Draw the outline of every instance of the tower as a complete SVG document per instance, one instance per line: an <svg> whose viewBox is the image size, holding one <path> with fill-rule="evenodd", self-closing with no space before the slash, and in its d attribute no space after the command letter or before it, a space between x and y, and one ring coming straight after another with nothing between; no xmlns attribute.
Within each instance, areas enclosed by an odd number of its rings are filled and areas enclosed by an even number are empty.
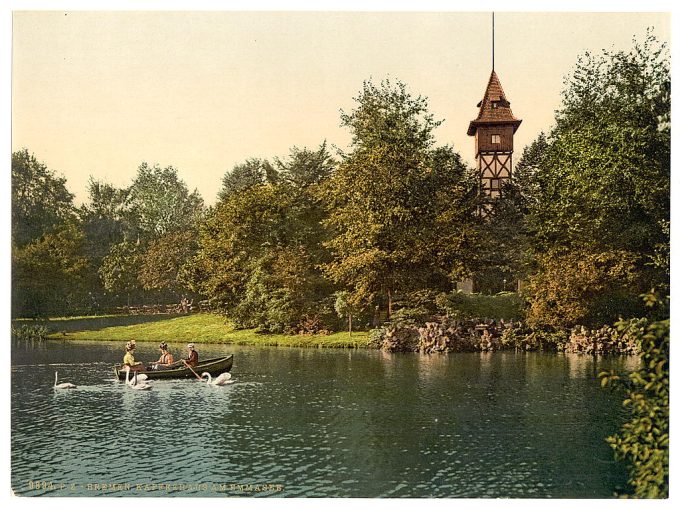
<svg viewBox="0 0 680 510"><path fill-rule="evenodd" d="M479 112L477 118L469 123L467 134L475 137L475 155L477 166L480 194L487 199L479 212L486 214L492 206L493 201L500 197L502 193L502 183L512 177L513 136L522 121L514 117L495 70L492 69L491 75L483 98L477 105Z"/></svg>

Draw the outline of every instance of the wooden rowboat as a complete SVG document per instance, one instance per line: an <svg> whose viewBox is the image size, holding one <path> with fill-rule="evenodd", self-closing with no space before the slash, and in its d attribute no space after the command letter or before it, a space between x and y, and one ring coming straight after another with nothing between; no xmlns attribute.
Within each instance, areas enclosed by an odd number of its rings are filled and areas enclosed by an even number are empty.
<svg viewBox="0 0 680 510"><path fill-rule="evenodd" d="M200 362L193 370L200 376L203 372L207 372L213 377L225 372L229 372L233 365L233 354L225 357L208 359ZM145 374L150 379L165 379L188 378L196 378L195 374L183 364L180 362L173 364L177 367L160 370L145 370L137 371L138 374ZM126 372L122 364L118 364L113 367L114 373L119 380L126 380ZM135 372L131 372L131 377Z"/></svg>

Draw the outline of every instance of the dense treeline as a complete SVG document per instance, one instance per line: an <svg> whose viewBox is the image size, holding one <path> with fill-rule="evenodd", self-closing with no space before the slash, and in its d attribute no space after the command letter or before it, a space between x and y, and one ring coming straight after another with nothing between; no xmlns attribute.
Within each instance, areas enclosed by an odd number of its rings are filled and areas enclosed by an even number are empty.
<svg viewBox="0 0 680 510"><path fill-rule="evenodd" d="M315 149L293 147L286 157L269 160L250 158L224 174L216 205L206 208L197 191L190 192L175 168L141 164L133 182L124 189L91 178L88 203L76 208L65 182L26 149L12 155L13 315L24 316L101 312L120 305L177 302L180 298L207 299L240 327L255 327L268 332L338 330L352 320L354 327L372 327L385 320L448 312L442 305L460 280L472 276L479 291L491 293L512 289L521 280L527 305L526 318L530 327L558 330L581 324L592 328L625 317L645 315L639 295L650 289L666 293L669 278L670 84L668 54L651 36L629 52L583 56L567 80L555 127L527 147L516 165L514 179L489 217L479 218L474 174L450 146L438 146L433 133L440 123L428 110L426 98L412 94L402 82L364 83L350 112L341 112L341 123L353 135L347 151L331 152L325 142Z"/></svg>

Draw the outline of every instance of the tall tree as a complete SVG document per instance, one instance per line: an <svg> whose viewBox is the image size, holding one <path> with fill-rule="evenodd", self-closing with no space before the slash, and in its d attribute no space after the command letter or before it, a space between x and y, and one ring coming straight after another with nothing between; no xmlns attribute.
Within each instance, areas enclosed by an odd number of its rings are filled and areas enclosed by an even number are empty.
<svg viewBox="0 0 680 510"><path fill-rule="evenodd" d="M200 249L195 258L184 269L185 278L191 282L193 290L209 297L219 304L239 327L258 327L265 331L281 331L294 329L304 316L323 315L324 306L328 307L328 315L332 315L332 303L323 304L333 293L332 284L318 271L318 265L326 260L322 243L326 234L321 222L326 213L317 191L319 183L323 181L333 163L324 144L317 151L293 148L287 160L275 159L277 180L266 179L243 188L239 193L226 193L201 228Z"/></svg>
<svg viewBox="0 0 680 510"><path fill-rule="evenodd" d="M83 234L73 222L56 228L24 246L16 247L12 250L12 316L17 317L37 317L72 313L89 307L88 290L84 284L90 271L88 261L82 254Z"/></svg>
<svg viewBox="0 0 680 510"><path fill-rule="evenodd" d="M237 164L229 171L224 176L222 180L222 187L218 194L218 200L223 201L227 199L233 194L245 191L249 188L263 184L267 182L274 183L277 181L276 171L268 161L255 158L250 158L243 163Z"/></svg>
<svg viewBox="0 0 680 510"><path fill-rule="evenodd" d="M172 232L195 227L203 213L203 201L197 191L189 192L186 183L180 179L176 169L171 166L163 168L157 165L151 167L146 163L141 163L137 175L129 190L128 204L132 220L138 229L140 238L146 240Z"/></svg>
<svg viewBox="0 0 680 510"><path fill-rule="evenodd" d="M333 253L333 260L324 266L326 273L336 282L351 291L350 298L354 303L371 302L383 296L390 316L395 294L412 291L432 285L444 287L466 272L465 253L469 247L474 229L470 226L471 210L465 200L473 189L458 155L450 149L433 150L433 130L440 125L427 110L427 100L422 97L413 97L402 83L382 82L378 87L368 80L356 100L359 105L352 111L341 115L342 125L350 129L352 136L351 149L325 186L330 215L326 223L334 234L327 245Z"/></svg>
<svg viewBox="0 0 680 510"><path fill-rule="evenodd" d="M154 291L166 294L168 298L174 299L176 303L182 295L188 293L181 277L181 269L196 253L198 246L198 230L191 229L183 231L172 232L152 240L139 257L138 278L144 290Z"/></svg>
<svg viewBox="0 0 680 510"><path fill-rule="evenodd" d="M98 271L100 277L104 288L115 296L123 298L129 306L131 296L136 294L141 290L141 285L138 276L141 251L138 244L128 241L124 241L112 246L107 256L103 259Z"/></svg>
<svg viewBox="0 0 680 510"><path fill-rule="evenodd" d="M79 208L78 214L86 236L86 253L98 267L102 259L108 252L111 246L131 237L131 225L127 205L128 189L117 187L90 177L88 184L89 202Z"/></svg>
<svg viewBox="0 0 680 510"><path fill-rule="evenodd" d="M57 227L74 218L73 194L66 189L66 178L57 176L54 171L50 170L25 148L20 151L12 153L12 241L17 246L23 246L39 238Z"/></svg>
<svg viewBox="0 0 680 510"><path fill-rule="evenodd" d="M589 316L598 316L602 320L616 320L617 311L610 309L609 315L595 309L607 301L608 292L622 298L618 273L609 271L598 261L629 260L634 277L627 291L630 304L639 302L637 295L649 288L668 285L668 273L653 264L663 260L669 241L667 228L670 215L670 68L667 48L650 34L642 43L636 43L631 51L605 52L600 55L587 54L579 60L563 95L563 105L557 114L555 127L549 137L538 171L534 174L536 196L529 209L527 224L533 238L532 249L541 263L534 282L534 296L529 318L537 324L552 322L550 310L565 307L558 300L581 300L588 304ZM560 270L562 258L580 252L580 270L594 277L592 285L582 285L579 292L564 280L563 289L572 288L576 293L559 293L546 303L541 297L552 294L544 292L545 273L567 278L570 273ZM551 280L550 285L560 285L560 281ZM582 267L589 260L592 266Z"/></svg>

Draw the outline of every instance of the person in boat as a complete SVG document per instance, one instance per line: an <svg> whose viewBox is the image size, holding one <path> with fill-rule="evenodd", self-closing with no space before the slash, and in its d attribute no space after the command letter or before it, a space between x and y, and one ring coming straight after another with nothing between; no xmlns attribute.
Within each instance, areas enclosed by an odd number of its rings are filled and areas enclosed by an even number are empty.
<svg viewBox="0 0 680 510"><path fill-rule="evenodd" d="M189 356L182 360L184 364L189 366L193 368L198 364L198 353L195 349L194 343L190 343L186 346L189 352Z"/></svg>
<svg viewBox="0 0 680 510"><path fill-rule="evenodd" d="M170 368L174 363L174 359L173 355L169 352L167 342L162 342L159 346L160 352L161 350L161 355L158 361L154 363L151 367L154 370L162 370Z"/></svg>
<svg viewBox="0 0 680 510"><path fill-rule="evenodd" d="M144 364L141 362L137 362L134 357L134 352L136 348L136 344L134 340L127 343L125 348L126 352L123 359L123 366L129 366L131 371L140 371L144 370Z"/></svg>

